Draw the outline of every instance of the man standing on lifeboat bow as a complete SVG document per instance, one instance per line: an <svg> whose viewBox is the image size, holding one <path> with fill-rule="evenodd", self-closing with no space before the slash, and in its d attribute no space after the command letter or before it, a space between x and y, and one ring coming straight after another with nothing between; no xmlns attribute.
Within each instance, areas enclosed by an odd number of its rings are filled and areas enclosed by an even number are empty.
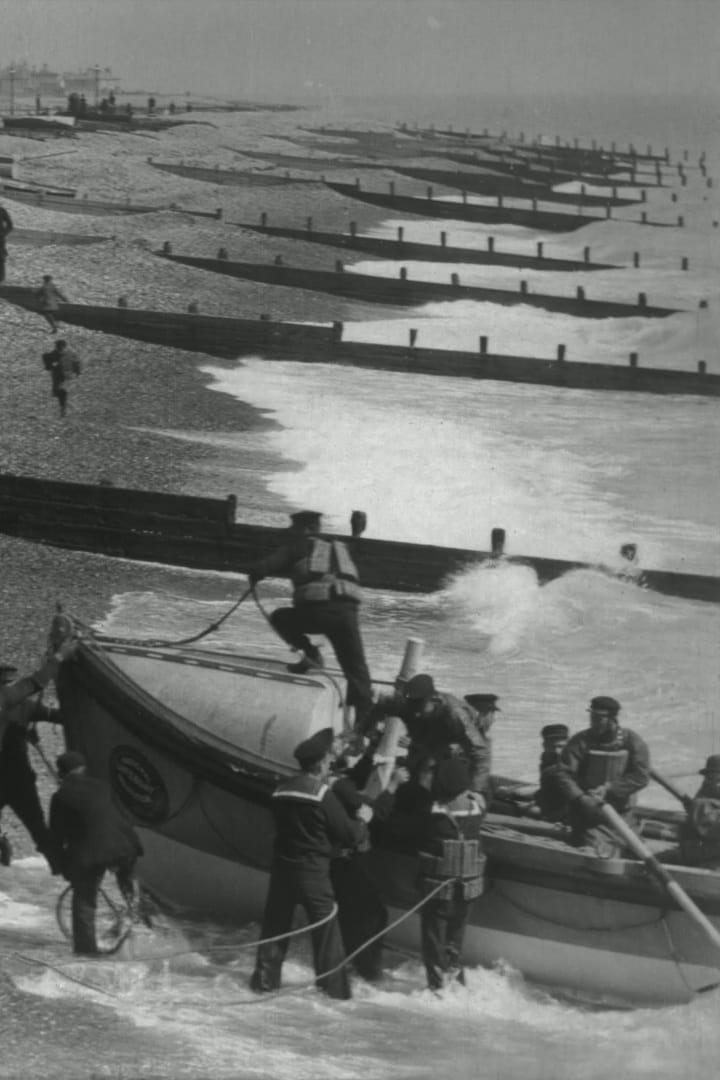
<svg viewBox="0 0 720 1080"><path fill-rule="evenodd" d="M288 665L288 670L299 674L324 665L320 651L309 639L308 634L324 634L332 645L348 685L347 703L355 709L355 727L362 731L373 705L372 686L357 618L362 595L357 570L345 541L324 539L320 536L322 516L319 512L305 510L292 514L288 542L259 563L247 575L252 586L267 576L289 576L293 585L293 606L276 609L269 619L281 638L305 656L297 663ZM366 515L355 510L351 517L352 538L360 537L366 526Z"/></svg>

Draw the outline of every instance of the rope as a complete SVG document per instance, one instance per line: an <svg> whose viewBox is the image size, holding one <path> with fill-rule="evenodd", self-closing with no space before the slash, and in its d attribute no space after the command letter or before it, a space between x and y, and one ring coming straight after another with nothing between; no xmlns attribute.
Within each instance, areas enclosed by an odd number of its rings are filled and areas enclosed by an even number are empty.
<svg viewBox="0 0 720 1080"><path fill-rule="evenodd" d="M195 643L215 631L234 613L253 591L252 587L247 589L233 605L219 618L195 635L182 639L173 640L159 639L131 639L120 637L101 635L104 641L129 645L138 645L146 647L168 647L183 646ZM80 619L73 617L74 625L81 628L90 637L100 636L87 624L83 623Z"/></svg>
<svg viewBox="0 0 720 1080"><path fill-rule="evenodd" d="M61 893L57 900L55 909L56 921L60 930L66 939L71 940L73 935L68 930L62 917L62 907L66 899L73 889L72 885L68 885ZM103 889L99 889L99 895L106 903L119 923L123 915L127 915L131 919L132 913L128 903L122 908L114 904L112 900ZM113 946L99 950L101 955L106 956L114 955L120 949L132 932L132 921L129 921L123 932L118 935L118 939Z"/></svg>

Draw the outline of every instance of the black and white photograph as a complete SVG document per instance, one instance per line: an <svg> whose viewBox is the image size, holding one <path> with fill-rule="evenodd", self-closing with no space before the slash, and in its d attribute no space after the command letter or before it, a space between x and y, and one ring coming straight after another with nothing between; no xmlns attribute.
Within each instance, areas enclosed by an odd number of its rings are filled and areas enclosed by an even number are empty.
<svg viewBox="0 0 720 1080"><path fill-rule="evenodd" d="M1 1077L10 1080L709 1080L720 1054L720 5L700 0L0 0L0 949Z"/></svg>

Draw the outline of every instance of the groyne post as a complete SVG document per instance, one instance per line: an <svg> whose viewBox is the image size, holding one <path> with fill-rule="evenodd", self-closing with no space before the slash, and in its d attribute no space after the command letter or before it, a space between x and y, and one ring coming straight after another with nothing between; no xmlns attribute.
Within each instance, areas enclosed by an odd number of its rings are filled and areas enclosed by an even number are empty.
<svg viewBox="0 0 720 1080"><path fill-rule="evenodd" d="M638 352L630 352L629 357L629 366L632 368L638 368Z"/></svg>
<svg viewBox="0 0 720 1080"><path fill-rule="evenodd" d="M488 236L487 241L487 249L489 253L494 252L494 245L495 241L493 236Z"/></svg>
<svg viewBox="0 0 720 1080"><path fill-rule="evenodd" d="M416 344L417 336L418 332L416 328L409 328L409 344L410 348L414 348Z"/></svg>
<svg viewBox="0 0 720 1080"><path fill-rule="evenodd" d="M633 268L639 268L640 264L640 253L636 251L633 254Z"/></svg>
<svg viewBox="0 0 720 1080"><path fill-rule="evenodd" d="M491 556L494 558L499 558L503 556L505 547L506 537L506 532L504 528L500 527L494 527L491 531Z"/></svg>
<svg viewBox="0 0 720 1080"><path fill-rule="evenodd" d="M479 350L480 354L484 356L487 355L488 349L488 338L485 334L479 337Z"/></svg>
<svg viewBox="0 0 720 1080"><path fill-rule="evenodd" d="M401 266L399 272L399 277L402 281L407 280L407 267Z"/></svg>
<svg viewBox="0 0 720 1080"><path fill-rule="evenodd" d="M591 250L589 246L585 246L583 252L583 256L585 264L590 263L591 257Z"/></svg>
<svg viewBox="0 0 720 1080"><path fill-rule="evenodd" d="M566 359L566 344L558 344L557 349L557 359L558 363L564 363Z"/></svg>
<svg viewBox="0 0 720 1080"><path fill-rule="evenodd" d="M638 302L637 300L638 307L643 308L647 306L647 297L645 292L639 292L638 295Z"/></svg>
<svg viewBox="0 0 720 1080"><path fill-rule="evenodd" d="M352 238L356 237L357 233L357 221L350 221L349 226L349 233Z"/></svg>
<svg viewBox="0 0 720 1080"><path fill-rule="evenodd" d="M397 226L397 242L401 244L404 239L404 226Z"/></svg>
<svg viewBox="0 0 720 1080"><path fill-rule="evenodd" d="M537 258L542 260L543 256L543 242L537 242Z"/></svg>
<svg viewBox="0 0 720 1080"><path fill-rule="evenodd" d="M585 290L583 286L577 286L576 293L576 299L581 302L586 300Z"/></svg>
<svg viewBox="0 0 720 1080"><path fill-rule="evenodd" d="M441 231L440 236L440 246L444 249L447 245L447 235L446 231Z"/></svg>
<svg viewBox="0 0 720 1080"><path fill-rule="evenodd" d="M344 273L344 265L342 260L335 260L335 273Z"/></svg>
<svg viewBox="0 0 720 1080"><path fill-rule="evenodd" d="M261 227L266 227L267 225L268 216L266 212L261 212L260 221Z"/></svg>

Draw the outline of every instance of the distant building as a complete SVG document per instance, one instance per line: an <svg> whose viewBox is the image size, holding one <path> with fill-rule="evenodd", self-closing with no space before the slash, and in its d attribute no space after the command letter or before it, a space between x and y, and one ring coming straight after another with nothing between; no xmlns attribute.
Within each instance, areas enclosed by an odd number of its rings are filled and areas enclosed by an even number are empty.
<svg viewBox="0 0 720 1080"><path fill-rule="evenodd" d="M7 99L13 91L15 96L63 97L73 92L84 94L89 100L93 100L96 92L101 96L117 90L121 80L114 76L110 68L89 67L78 71L57 72L50 70L46 63L40 67L32 67L23 61L10 64L0 70L0 98Z"/></svg>

